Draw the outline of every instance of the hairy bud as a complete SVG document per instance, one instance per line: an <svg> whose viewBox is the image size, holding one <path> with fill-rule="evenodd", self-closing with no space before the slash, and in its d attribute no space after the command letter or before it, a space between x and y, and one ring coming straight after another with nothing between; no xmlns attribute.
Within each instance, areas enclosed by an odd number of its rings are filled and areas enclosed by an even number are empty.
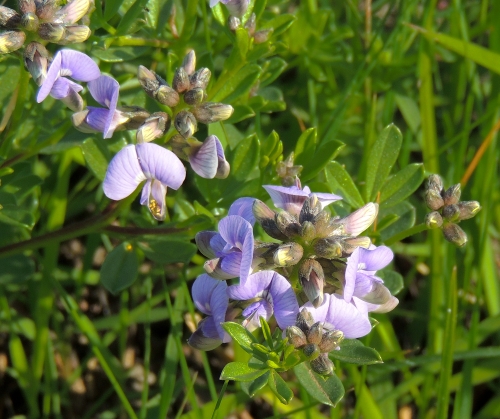
<svg viewBox="0 0 500 419"><path fill-rule="evenodd" d="M323 333L321 341L318 345L321 352L325 353L330 352L337 349L344 338L343 332L338 330L327 330Z"/></svg>
<svg viewBox="0 0 500 419"><path fill-rule="evenodd" d="M31 13L36 13L36 5L34 0L18 0L19 10L20 10L22 14Z"/></svg>
<svg viewBox="0 0 500 419"><path fill-rule="evenodd" d="M206 124L209 124L215 122L226 120L231 116L234 111L233 107L230 105L219 103L206 102L190 110L199 122Z"/></svg>
<svg viewBox="0 0 500 419"><path fill-rule="evenodd" d="M286 237L291 238L295 237L300 235L300 229L301 227L294 216L285 211L281 211L276 214L275 218L276 224L278 228Z"/></svg>
<svg viewBox="0 0 500 419"><path fill-rule="evenodd" d="M243 16L247 10L250 2L250 0L229 0L225 5L229 11L231 15L233 15L239 17Z"/></svg>
<svg viewBox="0 0 500 419"><path fill-rule="evenodd" d="M274 29L271 28L271 29L262 30L255 32L254 37L254 43L256 44L260 44L268 41Z"/></svg>
<svg viewBox="0 0 500 419"><path fill-rule="evenodd" d="M317 373L321 375L332 375L334 370L334 366L331 360L330 360L326 354L321 354L317 358L311 361L310 360L311 369Z"/></svg>
<svg viewBox="0 0 500 419"><path fill-rule="evenodd" d="M343 252L343 248L342 244L340 240L334 237L330 237L326 238L317 239L314 243L314 249L317 256L329 259L337 258L342 257Z"/></svg>
<svg viewBox="0 0 500 419"><path fill-rule="evenodd" d="M173 78L172 87L179 93L180 93L184 92L190 88L189 76L188 75L183 67L179 67L176 71Z"/></svg>
<svg viewBox="0 0 500 419"><path fill-rule="evenodd" d="M297 315L296 322L296 326L300 328L305 334L307 334L314 323L314 320L311 313L306 309L304 307Z"/></svg>
<svg viewBox="0 0 500 419"><path fill-rule="evenodd" d="M210 80L211 76L211 71L207 68L201 68L191 75L189 79L190 83L190 87L191 89L198 88L205 90Z"/></svg>
<svg viewBox="0 0 500 419"><path fill-rule="evenodd" d="M445 205L442 211L442 216L449 221L454 222L459 221L460 217L460 209L458 205L456 204Z"/></svg>
<svg viewBox="0 0 500 419"><path fill-rule="evenodd" d="M246 28L250 36L253 36L255 32L256 26L256 17L255 13L252 13L245 24L245 30Z"/></svg>
<svg viewBox="0 0 500 419"><path fill-rule="evenodd" d="M196 55L194 50L190 50L186 55L183 60L182 66L187 75L189 76L193 74L195 70L196 66Z"/></svg>
<svg viewBox="0 0 500 419"><path fill-rule="evenodd" d="M136 135L137 143L151 142L152 141L163 136L167 132L169 128L171 123L170 118L168 114L164 112L155 112L149 116L139 128Z"/></svg>
<svg viewBox="0 0 500 419"><path fill-rule="evenodd" d="M195 89L188 90L184 95L184 102L190 106L194 106L198 105L202 103L206 96L205 91L201 88L193 88Z"/></svg>
<svg viewBox="0 0 500 419"><path fill-rule="evenodd" d="M24 42L25 42L26 36L24 32L14 31L7 31L0 34L0 54L4 54L9 53L15 51L23 46Z"/></svg>
<svg viewBox="0 0 500 419"><path fill-rule="evenodd" d="M0 26L4 28L11 29L15 29L19 27L21 23L21 15L14 10L4 6L0 6Z"/></svg>
<svg viewBox="0 0 500 419"><path fill-rule="evenodd" d="M276 224L275 217L275 212L268 207L265 203L257 199L253 202L252 210L254 215L257 221L268 235L278 240L286 241L288 238L278 228Z"/></svg>
<svg viewBox="0 0 500 419"><path fill-rule="evenodd" d="M445 191L443 195L444 203L446 205L453 205L458 203L460 199L461 193L461 185L459 184L455 184L450 187Z"/></svg>
<svg viewBox="0 0 500 419"><path fill-rule="evenodd" d="M291 326L286 328L286 334L291 344L297 349L301 348L307 344L307 340L306 336L302 330L299 327L295 326Z"/></svg>
<svg viewBox="0 0 500 419"><path fill-rule="evenodd" d="M303 289L310 302L312 303L314 307L318 307L323 301L324 272L319 262L313 259L307 259L299 266L298 276Z"/></svg>
<svg viewBox="0 0 500 419"><path fill-rule="evenodd" d="M31 13L26 13L22 15L21 21L21 25L24 29L28 31L35 32L37 31L40 25L39 19L37 15L33 12Z"/></svg>
<svg viewBox="0 0 500 419"><path fill-rule="evenodd" d="M464 246L467 241L467 235L457 224L451 223L443 226L443 233L446 240L460 247Z"/></svg>
<svg viewBox="0 0 500 419"><path fill-rule="evenodd" d="M323 334L323 324L320 322L315 322L311 327L307 335L307 340L309 343L313 343L317 345L321 342Z"/></svg>
<svg viewBox="0 0 500 419"><path fill-rule="evenodd" d="M197 123L196 119L193 114L187 111L183 110L177 114L174 120L174 125L176 129L184 138L188 138L192 136L197 130Z"/></svg>
<svg viewBox="0 0 500 419"><path fill-rule="evenodd" d="M89 27L84 25L69 25L65 27L65 33L62 39L57 43L64 45L75 43L79 43L83 42L89 38L91 34L91 31Z"/></svg>
<svg viewBox="0 0 500 419"><path fill-rule="evenodd" d="M465 201L457 203L460 213L459 219L464 220L469 219L473 217L481 210L481 206L479 202L477 201Z"/></svg>
<svg viewBox="0 0 500 419"><path fill-rule="evenodd" d="M39 36L43 39L50 42L57 43L62 40L65 35L65 29L62 24L46 23L42 23L39 27L38 32Z"/></svg>
<svg viewBox="0 0 500 419"><path fill-rule="evenodd" d="M303 223L306 221L310 221L314 220L315 216L319 214L322 210L321 204L316 195L313 194L305 200L299 215L299 223Z"/></svg>
<svg viewBox="0 0 500 419"><path fill-rule="evenodd" d="M231 15L228 20L228 25L230 30L234 32L235 31L240 27L241 27L241 22L239 18Z"/></svg>
<svg viewBox="0 0 500 419"><path fill-rule="evenodd" d="M24 49L24 63L26 68L31 75L33 79L38 86L42 85L46 77L49 61L49 54L46 48L41 44L37 42L32 42Z"/></svg>
<svg viewBox="0 0 500 419"><path fill-rule="evenodd" d="M426 226L430 229L440 228L441 227L443 223L443 219L440 213L436 211L427 214L426 217L425 222Z"/></svg>
<svg viewBox="0 0 500 419"><path fill-rule="evenodd" d="M273 259L276 266L284 267L293 266L299 262L303 255L303 248L299 244L294 242L291 242L280 245L274 253Z"/></svg>

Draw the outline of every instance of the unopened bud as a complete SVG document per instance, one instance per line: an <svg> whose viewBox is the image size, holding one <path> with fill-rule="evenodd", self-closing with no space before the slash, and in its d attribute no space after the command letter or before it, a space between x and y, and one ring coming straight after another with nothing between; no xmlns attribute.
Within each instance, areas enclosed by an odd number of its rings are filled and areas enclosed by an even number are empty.
<svg viewBox="0 0 500 419"><path fill-rule="evenodd" d="M194 50L190 50L186 55L183 60L182 66L187 75L189 76L193 74L195 70L196 66L196 55Z"/></svg>
<svg viewBox="0 0 500 419"><path fill-rule="evenodd" d="M330 360L326 354L322 354L315 359L311 361L310 360L311 369L318 374L326 376L327 375L332 375L334 370L334 366L332 361Z"/></svg>
<svg viewBox="0 0 500 419"><path fill-rule="evenodd" d="M31 13L36 13L36 5L34 0L18 0L19 9L22 14Z"/></svg>
<svg viewBox="0 0 500 419"><path fill-rule="evenodd" d="M65 34L63 38L58 42L61 45L65 45L75 43L79 43L83 42L89 38L91 34L91 31L89 27L84 25L67 25L65 28Z"/></svg>
<svg viewBox="0 0 500 419"><path fill-rule="evenodd" d="M210 80L211 74L210 70L207 68L201 68L189 77L190 83L190 87L191 89L198 88L205 90Z"/></svg>
<svg viewBox="0 0 500 419"><path fill-rule="evenodd" d="M241 28L241 22L239 18L234 16L230 16L228 22L229 29L232 31L236 31L240 26Z"/></svg>
<svg viewBox="0 0 500 419"><path fill-rule="evenodd" d="M136 135L137 143L151 142L152 141L163 136L168 130L170 126L170 118L168 114L164 112L155 112L149 116L139 128Z"/></svg>
<svg viewBox="0 0 500 419"><path fill-rule="evenodd" d="M314 242L314 249L317 256L329 259L337 258L342 257L343 249L341 241L333 237L319 239Z"/></svg>
<svg viewBox="0 0 500 419"><path fill-rule="evenodd" d="M367 249L371 246L371 241L369 237L363 236L358 237L346 238L342 239L342 244L343 252L342 257L346 257L352 253L356 248L361 247Z"/></svg>
<svg viewBox="0 0 500 419"><path fill-rule="evenodd" d="M281 211L276 214L275 218L276 224L278 228L286 237L291 238L295 237L300 235L300 229L301 227L296 218L291 214L286 211Z"/></svg>
<svg viewBox="0 0 500 419"><path fill-rule="evenodd" d="M444 201L442 197L440 192L438 192L435 190L430 189L425 191L424 198L426 204L428 208L434 211L438 210L439 209L444 206Z"/></svg>
<svg viewBox="0 0 500 419"><path fill-rule="evenodd" d="M176 129L184 138L188 138L192 136L197 130L197 123L196 119L192 113L184 110L179 112L176 116L174 120L174 125Z"/></svg>
<svg viewBox="0 0 500 419"><path fill-rule="evenodd" d="M31 75L33 79L38 86L42 85L46 77L48 66L49 54L46 48L41 44L37 42L32 42L24 49L24 63L27 69Z"/></svg>
<svg viewBox="0 0 500 419"><path fill-rule="evenodd" d="M320 322L315 322L311 327L307 335L307 340L309 343L313 343L317 345L320 343L323 335L323 324Z"/></svg>
<svg viewBox="0 0 500 419"><path fill-rule="evenodd" d="M319 201L316 195L314 193L306 199L303 204L299 216L299 223L302 223L306 221L312 221L316 215L318 215L320 211L322 211L321 203Z"/></svg>
<svg viewBox="0 0 500 419"><path fill-rule="evenodd" d="M68 95L61 99L62 104L63 103L69 108L75 112L79 112L83 110L83 100L79 94L79 93L69 88Z"/></svg>
<svg viewBox="0 0 500 419"><path fill-rule="evenodd" d="M246 28L250 36L253 36L255 32L256 26L256 17L255 13L252 13L245 24L245 30Z"/></svg>
<svg viewBox="0 0 500 419"><path fill-rule="evenodd" d="M464 220L469 219L473 217L481 210L481 206L479 202L477 201L464 201L457 204L459 208L460 212L459 220Z"/></svg>
<svg viewBox="0 0 500 419"><path fill-rule="evenodd" d="M273 258L275 265L281 267L286 267L295 265L299 262L303 255L303 250L302 246L295 242L291 242L280 245L274 253Z"/></svg>
<svg viewBox="0 0 500 419"><path fill-rule="evenodd" d="M189 77L186 71L183 67L179 67L176 71L173 78L172 87L179 93L181 93L189 89L190 86Z"/></svg>
<svg viewBox="0 0 500 419"><path fill-rule="evenodd" d="M291 326L286 328L286 334L291 344L297 349L301 348L307 344L307 341L306 336L304 333L299 327L295 326Z"/></svg>
<svg viewBox="0 0 500 419"><path fill-rule="evenodd" d="M319 348L322 353L327 353L337 349L344 338L343 332L339 330L328 330L323 333L321 341L318 345Z"/></svg>
<svg viewBox="0 0 500 419"><path fill-rule="evenodd" d="M309 242L316 238L316 229L314 225L309 221L305 221L301 226L300 230L300 234L301 238L307 242Z"/></svg>
<svg viewBox="0 0 500 419"><path fill-rule="evenodd" d="M233 107L230 105L219 103L206 102L190 110L199 122L206 124L209 124L215 122L226 120L231 116L234 111Z"/></svg>
<svg viewBox="0 0 500 419"><path fill-rule="evenodd" d="M257 221L262 227L267 234L275 239L284 241L288 239L278 228L276 224L275 217L275 212L268 207L265 203L257 199L253 202L252 210L254 215Z"/></svg>
<svg viewBox="0 0 500 419"><path fill-rule="evenodd" d="M444 203L446 205L453 205L458 203L460 199L461 193L461 185L459 184L455 184L450 187L445 191L443 195Z"/></svg>
<svg viewBox="0 0 500 419"><path fill-rule="evenodd" d="M172 89L164 79L154 72L141 65L138 69L138 79L146 94L165 106L174 107L179 103L179 94L173 89Z"/></svg>
<svg viewBox="0 0 500 419"><path fill-rule="evenodd" d="M4 28L11 29L15 29L19 27L21 23L21 15L14 10L4 6L0 6L0 26Z"/></svg>
<svg viewBox="0 0 500 419"><path fill-rule="evenodd" d="M313 218L312 222L315 227L317 233L320 237L324 237L327 235L323 236L324 232L324 230L328 229L330 219L330 215L325 211L321 211Z"/></svg>
<svg viewBox="0 0 500 419"><path fill-rule="evenodd" d="M40 1L35 3L37 8L36 13L39 18L43 21L49 21L53 18L56 11L59 10L59 0L46 0Z"/></svg>
<svg viewBox="0 0 500 419"><path fill-rule="evenodd" d="M432 189L440 193L444 191L444 186L442 178L438 175L437 174L433 174L428 177L426 184L426 190L428 189Z"/></svg>
<svg viewBox="0 0 500 419"><path fill-rule="evenodd" d="M320 351L317 345L313 343L307 343L302 350L303 352L310 360L315 359L320 355Z"/></svg>
<svg viewBox="0 0 500 419"><path fill-rule="evenodd" d="M430 229L440 228L442 226L443 222L443 221L442 217L440 213L436 211L427 214L426 217L425 222L426 226Z"/></svg>
<svg viewBox="0 0 500 419"><path fill-rule="evenodd" d="M38 17L35 13L27 13L22 16L21 21L21 25L25 30L33 32L37 31L40 25L40 23Z"/></svg>
<svg viewBox="0 0 500 419"><path fill-rule="evenodd" d="M39 36L43 39L50 42L57 43L65 36L65 27L61 24L46 23L42 23L39 27L38 32Z"/></svg>
<svg viewBox="0 0 500 419"><path fill-rule="evenodd" d="M255 44L259 44L264 43L268 41L274 29L271 28L271 29L262 30L255 32L254 37L254 42Z"/></svg>
<svg viewBox="0 0 500 419"><path fill-rule="evenodd" d="M230 172L230 165L228 161L219 157L218 160L218 164L217 171L215 177L219 179L223 179L227 178Z"/></svg>
<svg viewBox="0 0 500 419"><path fill-rule="evenodd" d="M174 89L167 85L161 85L155 93L154 97L158 102L171 108L176 107L179 102L180 98L178 93Z"/></svg>
<svg viewBox="0 0 500 419"><path fill-rule="evenodd" d="M303 289L310 302L316 307L320 306L323 301L324 273L322 268L318 261L311 259L307 259L299 266L298 276Z"/></svg>
<svg viewBox="0 0 500 419"><path fill-rule="evenodd" d="M205 91L201 88L195 88L185 92L184 97L184 102L190 106L194 106L198 105L202 103L206 96Z"/></svg>
<svg viewBox="0 0 500 419"><path fill-rule="evenodd" d="M443 226L443 233L446 240L460 247L464 246L467 241L467 235L457 224L451 223Z"/></svg>
<svg viewBox="0 0 500 419"><path fill-rule="evenodd" d="M306 334L308 333L311 327L314 323L314 319L312 315L308 310L304 308L297 315L295 325L298 327Z"/></svg>
<svg viewBox="0 0 500 419"><path fill-rule="evenodd" d="M229 11L231 15L233 15L239 17L243 16L248 8L250 1L251 0L229 0L225 5Z"/></svg>
<svg viewBox="0 0 500 419"><path fill-rule="evenodd" d="M9 53L15 51L23 46L24 42L25 42L26 36L24 32L16 31L7 31L0 34L0 54L4 54Z"/></svg>
<svg viewBox="0 0 500 419"><path fill-rule="evenodd" d="M442 211L442 214L443 218L447 219L447 220L452 222L459 221L460 217L460 209L458 205L454 204L449 204L451 205L445 205Z"/></svg>
<svg viewBox="0 0 500 419"><path fill-rule="evenodd" d="M138 106L123 106L117 109L121 112L122 116L126 121L122 124L123 129L130 130L135 130L139 128L151 114L145 109Z"/></svg>

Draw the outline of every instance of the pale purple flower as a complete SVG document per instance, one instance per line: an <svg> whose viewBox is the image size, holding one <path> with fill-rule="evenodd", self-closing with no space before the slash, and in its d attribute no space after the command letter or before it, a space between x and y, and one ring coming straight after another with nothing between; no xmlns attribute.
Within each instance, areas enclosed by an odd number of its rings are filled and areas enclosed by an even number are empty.
<svg viewBox="0 0 500 419"><path fill-rule="evenodd" d="M245 318L242 324L250 330L260 327L260 317L264 317L268 321L274 313L279 328L284 330L289 326L294 325L299 309L295 293L288 280L281 275L273 271L260 271L249 276L245 284L235 285L231 286L227 289L227 293L230 299L237 300L254 300L242 313Z"/></svg>
<svg viewBox="0 0 500 419"><path fill-rule="evenodd" d="M135 145L128 145L118 152L109 164L103 184L104 192L109 199L120 200L130 195L142 181L146 180L141 197L141 205L147 205L154 217L159 220L164 220L166 212L165 196L168 188L178 189L184 181L186 174L185 167L176 155L170 151L154 143L144 143Z"/></svg>
<svg viewBox="0 0 500 419"><path fill-rule="evenodd" d="M83 101L78 93L83 89L79 84L75 83L67 78L68 77L78 81L89 82L96 79L100 76L100 71L96 63L84 53L67 49L63 49L56 54L47 72L46 77L41 86L37 96L37 103L42 102L49 94L56 99L62 100L69 108L76 112L83 110Z"/></svg>
<svg viewBox="0 0 500 419"><path fill-rule="evenodd" d="M89 10L91 3L89 0L74 0L69 2L55 13L52 22L66 25L70 25L75 23L81 19Z"/></svg>
<svg viewBox="0 0 500 419"><path fill-rule="evenodd" d="M219 233L211 231L204 231L197 234L195 239L199 249L205 256L211 259L205 263L205 268L208 274L217 279L224 280L234 278L239 276L241 285L246 282L251 269L254 247L254 242L252 225L248 221L241 217L236 215L231 215L220 220L218 227Z"/></svg>
<svg viewBox="0 0 500 419"><path fill-rule="evenodd" d="M223 342L229 342L231 339L221 326L225 319L228 306L227 286L226 282L216 280L206 274L197 277L192 287L192 294L193 300L198 310L207 315L198 325L197 329L193 334L188 341L190 345L198 349L205 350L211 350L218 346Z"/></svg>
<svg viewBox="0 0 500 419"><path fill-rule="evenodd" d="M249 6L250 0L210 0L210 7L215 7L219 3L225 4L232 15L240 17L245 13Z"/></svg>
<svg viewBox="0 0 500 419"><path fill-rule="evenodd" d="M367 314L368 310L364 302L354 297L352 302L348 303L340 296L336 294L324 294L323 302L319 307L315 308L311 302L307 302L302 308L306 308L312 315L315 322L324 322L326 327L331 330L338 330L342 331L345 337L351 339L358 338L366 335L370 332L372 327Z"/></svg>
<svg viewBox="0 0 500 419"><path fill-rule="evenodd" d="M263 185L273 201L275 206L295 215L299 214L306 199L313 194L308 186L301 188L300 180L296 177L296 185L290 186L290 187L270 185ZM323 210L330 203L343 199L340 196L327 193L313 193L318 199Z"/></svg>
<svg viewBox="0 0 500 419"><path fill-rule="evenodd" d="M215 177L224 178L229 174L229 163L226 161L224 151L221 143L215 135L211 135L205 140L203 144L188 156L192 169L200 176L204 178L211 179Z"/></svg>
<svg viewBox="0 0 500 419"><path fill-rule="evenodd" d="M246 220L253 226L256 220L253 211L253 205L256 198L246 197L242 197L233 202L228 211L228 215L238 215L242 217Z"/></svg>
<svg viewBox="0 0 500 419"><path fill-rule="evenodd" d="M391 310L398 304L398 300L394 297L383 283L383 280L375 275L377 271L387 266L393 260L393 253L390 248L383 246L377 247L373 246L369 249L357 248L347 260L347 265L345 273L345 281L343 294L345 302L350 302L354 296L367 303L368 311L383 312L387 312Z"/></svg>

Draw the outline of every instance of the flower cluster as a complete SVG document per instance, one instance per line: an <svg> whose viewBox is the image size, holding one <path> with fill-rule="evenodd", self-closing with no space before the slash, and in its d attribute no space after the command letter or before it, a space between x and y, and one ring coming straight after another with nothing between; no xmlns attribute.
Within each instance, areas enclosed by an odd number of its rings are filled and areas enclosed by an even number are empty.
<svg viewBox="0 0 500 419"><path fill-rule="evenodd" d="M460 221L472 218L480 211L481 207L478 201L460 201L461 192L461 188L460 184L455 184L445 190L443 185L443 181L439 175L430 175L427 181L425 189L425 200L427 207L433 211L426 215L426 224L428 228L441 228L444 236L446 240L460 247L465 245L467 241L467 234L457 225Z"/></svg>
<svg viewBox="0 0 500 419"><path fill-rule="evenodd" d="M378 212L378 204L370 203L344 218L332 217L325 207L341 197L326 193L312 193L297 180L291 187L264 185L278 211L274 211L263 202L252 198L240 198L230 207L228 215L219 222L218 231L205 231L197 234L196 242L201 252L209 259L205 264L206 274L199 276L193 285L193 297L198 308L211 318L201 323L188 343L199 349L206 350L228 340L222 329L208 328L205 324L214 320L215 312L222 321L239 318L243 326L250 330L258 328L260 316L267 320L274 316L278 327L284 331L296 349L301 350L315 371L322 374L330 374L334 368L326 353L338 348L344 337L352 339L364 336L372 330L368 312L389 312L399 303L375 273L389 264L393 257L392 251L384 246L375 247L369 238L358 236L374 222ZM202 300L195 291L200 287L214 289L225 281L238 277L239 283L223 287L225 291L224 304L212 305L205 295ZM268 235L279 242L262 242L254 239L252 226L257 221ZM225 315L221 310L222 306L226 308Z"/></svg>
<svg viewBox="0 0 500 419"><path fill-rule="evenodd" d="M25 31L36 33L42 40L63 45L83 42L89 38L91 32L88 26L75 24L88 13L92 4L90 0L73 0L60 8L58 0L19 0L19 12L0 5L0 28L10 30L0 35L0 53L7 53L12 52L20 48L26 39Z"/></svg>

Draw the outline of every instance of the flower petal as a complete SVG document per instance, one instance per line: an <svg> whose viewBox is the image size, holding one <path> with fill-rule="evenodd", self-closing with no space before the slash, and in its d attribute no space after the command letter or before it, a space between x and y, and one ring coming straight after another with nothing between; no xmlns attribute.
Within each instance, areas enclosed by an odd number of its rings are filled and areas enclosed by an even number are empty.
<svg viewBox="0 0 500 419"><path fill-rule="evenodd" d="M356 248L351 255L347 260L347 264L345 272L345 280L343 294L345 302L350 302L354 293L356 285L356 278L358 270L359 252L359 248Z"/></svg>
<svg viewBox="0 0 500 419"><path fill-rule="evenodd" d="M128 145L118 152L109 164L103 184L104 193L109 198L115 200L120 200L130 195L146 177L141 168L136 151L135 145Z"/></svg>
<svg viewBox="0 0 500 419"><path fill-rule="evenodd" d="M236 300L247 300L255 298L258 294L269 288L275 274L275 272L271 271L260 271L249 276L247 280L246 284L233 285L227 288L227 293L230 298Z"/></svg>
<svg viewBox="0 0 500 419"><path fill-rule="evenodd" d="M60 65L61 75L68 75L78 81L90 82L92 80L97 79L100 75L100 71L97 65L90 57L83 53L68 49L64 49L58 52L61 54L61 63Z"/></svg>
<svg viewBox="0 0 500 419"><path fill-rule="evenodd" d="M90 7L90 0L72 0L59 10L55 14L54 18L56 23L73 24L82 18L88 11Z"/></svg>
<svg viewBox="0 0 500 419"><path fill-rule="evenodd" d="M62 58L61 57L61 50L55 56L49 68L45 79L41 86L39 91L37 95L37 102L40 103L48 96L53 86L56 81L60 76L61 62Z"/></svg>
<svg viewBox="0 0 500 419"><path fill-rule="evenodd" d="M231 340L229 336L222 327L222 323L225 322L226 313L229 305L229 300L227 294L227 289L228 287L226 281L217 281L218 283L214 289L212 293L210 301L210 305L212 309L212 313L216 327L218 331L219 337L224 341L222 342L227 342Z"/></svg>
<svg viewBox="0 0 500 419"><path fill-rule="evenodd" d="M143 172L147 178L153 178L158 180L165 185L173 189L178 189L182 184L186 175L186 171L184 166L177 156L173 152L153 143L136 144L136 149L139 162Z"/></svg>
<svg viewBox="0 0 500 419"><path fill-rule="evenodd" d="M228 215L236 215L240 216L249 222L253 226L256 220L252 210L255 198L246 197L242 197L233 202L228 211Z"/></svg>
<svg viewBox="0 0 500 419"><path fill-rule="evenodd" d="M200 176L207 179L211 179L214 178L217 172L218 163L217 148L215 140L216 136L209 136L201 146L193 153L189 157L189 161L193 170Z"/></svg>
<svg viewBox="0 0 500 419"><path fill-rule="evenodd" d="M86 119L86 123L94 129L100 132L103 132L110 113L108 109L92 107L93 106L87 106L88 112Z"/></svg>
<svg viewBox="0 0 500 419"><path fill-rule="evenodd" d="M309 195L309 193L295 186L288 187L269 185L262 185L270 195L273 202L276 207L281 208L293 214L299 214L305 200Z"/></svg>
<svg viewBox="0 0 500 419"><path fill-rule="evenodd" d="M50 92L50 95L56 99L60 100L70 95L71 91L76 92L82 91L83 87L63 77L59 77L54 83Z"/></svg>
<svg viewBox="0 0 500 419"><path fill-rule="evenodd" d="M207 315L212 315L212 310L210 302L212 294L214 290L217 286L219 284L225 283L214 279L207 274L202 274L197 277L193 284L191 292L193 301L199 311Z"/></svg>
<svg viewBox="0 0 500 419"><path fill-rule="evenodd" d="M277 273L273 272L273 278L271 284L270 291L272 298L275 317L279 327L284 330L289 326L294 326L299 309L299 308L296 296L288 280L284 277ZM248 285L250 282L250 276L247 283Z"/></svg>
<svg viewBox="0 0 500 419"><path fill-rule="evenodd" d="M201 231L196 234L195 239L196 244L200 252L205 256L210 259L214 258L217 256L210 244L211 239L218 234L214 231Z"/></svg>
<svg viewBox="0 0 500 419"><path fill-rule="evenodd" d="M114 101L114 107L116 110L116 104L120 87L118 82L110 76L102 75L96 79L89 82L88 85L89 90L93 98L100 104L105 107L110 108L113 101Z"/></svg>
<svg viewBox="0 0 500 419"><path fill-rule="evenodd" d="M151 193L149 197L147 205L150 211L154 218L160 221L164 221L166 214L166 198L167 188L159 180L153 179L151 183Z"/></svg>
<svg viewBox="0 0 500 419"><path fill-rule="evenodd" d="M387 266L392 260L394 256L393 252L389 247L385 246L380 246L372 250L365 249L361 248L359 249L360 255L360 259L359 263L365 263L365 270L372 271L376 271L381 269Z"/></svg>
<svg viewBox="0 0 500 419"><path fill-rule="evenodd" d="M252 232L253 237L253 230L251 224L241 216L233 215L229 215L220 220L218 227L219 233L224 240L232 247L235 247L241 250L243 248L243 244L249 232Z"/></svg>
<svg viewBox="0 0 500 419"><path fill-rule="evenodd" d="M330 204L336 201L341 200L342 200L342 197L334 194L326 193L314 193L318 199L323 209Z"/></svg>
<svg viewBox="0 0 500 419"><path fill-rule="evenodd" d="M240 276L241 267L242 253L238 251L233 251L235 252L230 253L225 256L221 257L221 261L220 268L225 272L233 277L236 277Z"/></svg>

